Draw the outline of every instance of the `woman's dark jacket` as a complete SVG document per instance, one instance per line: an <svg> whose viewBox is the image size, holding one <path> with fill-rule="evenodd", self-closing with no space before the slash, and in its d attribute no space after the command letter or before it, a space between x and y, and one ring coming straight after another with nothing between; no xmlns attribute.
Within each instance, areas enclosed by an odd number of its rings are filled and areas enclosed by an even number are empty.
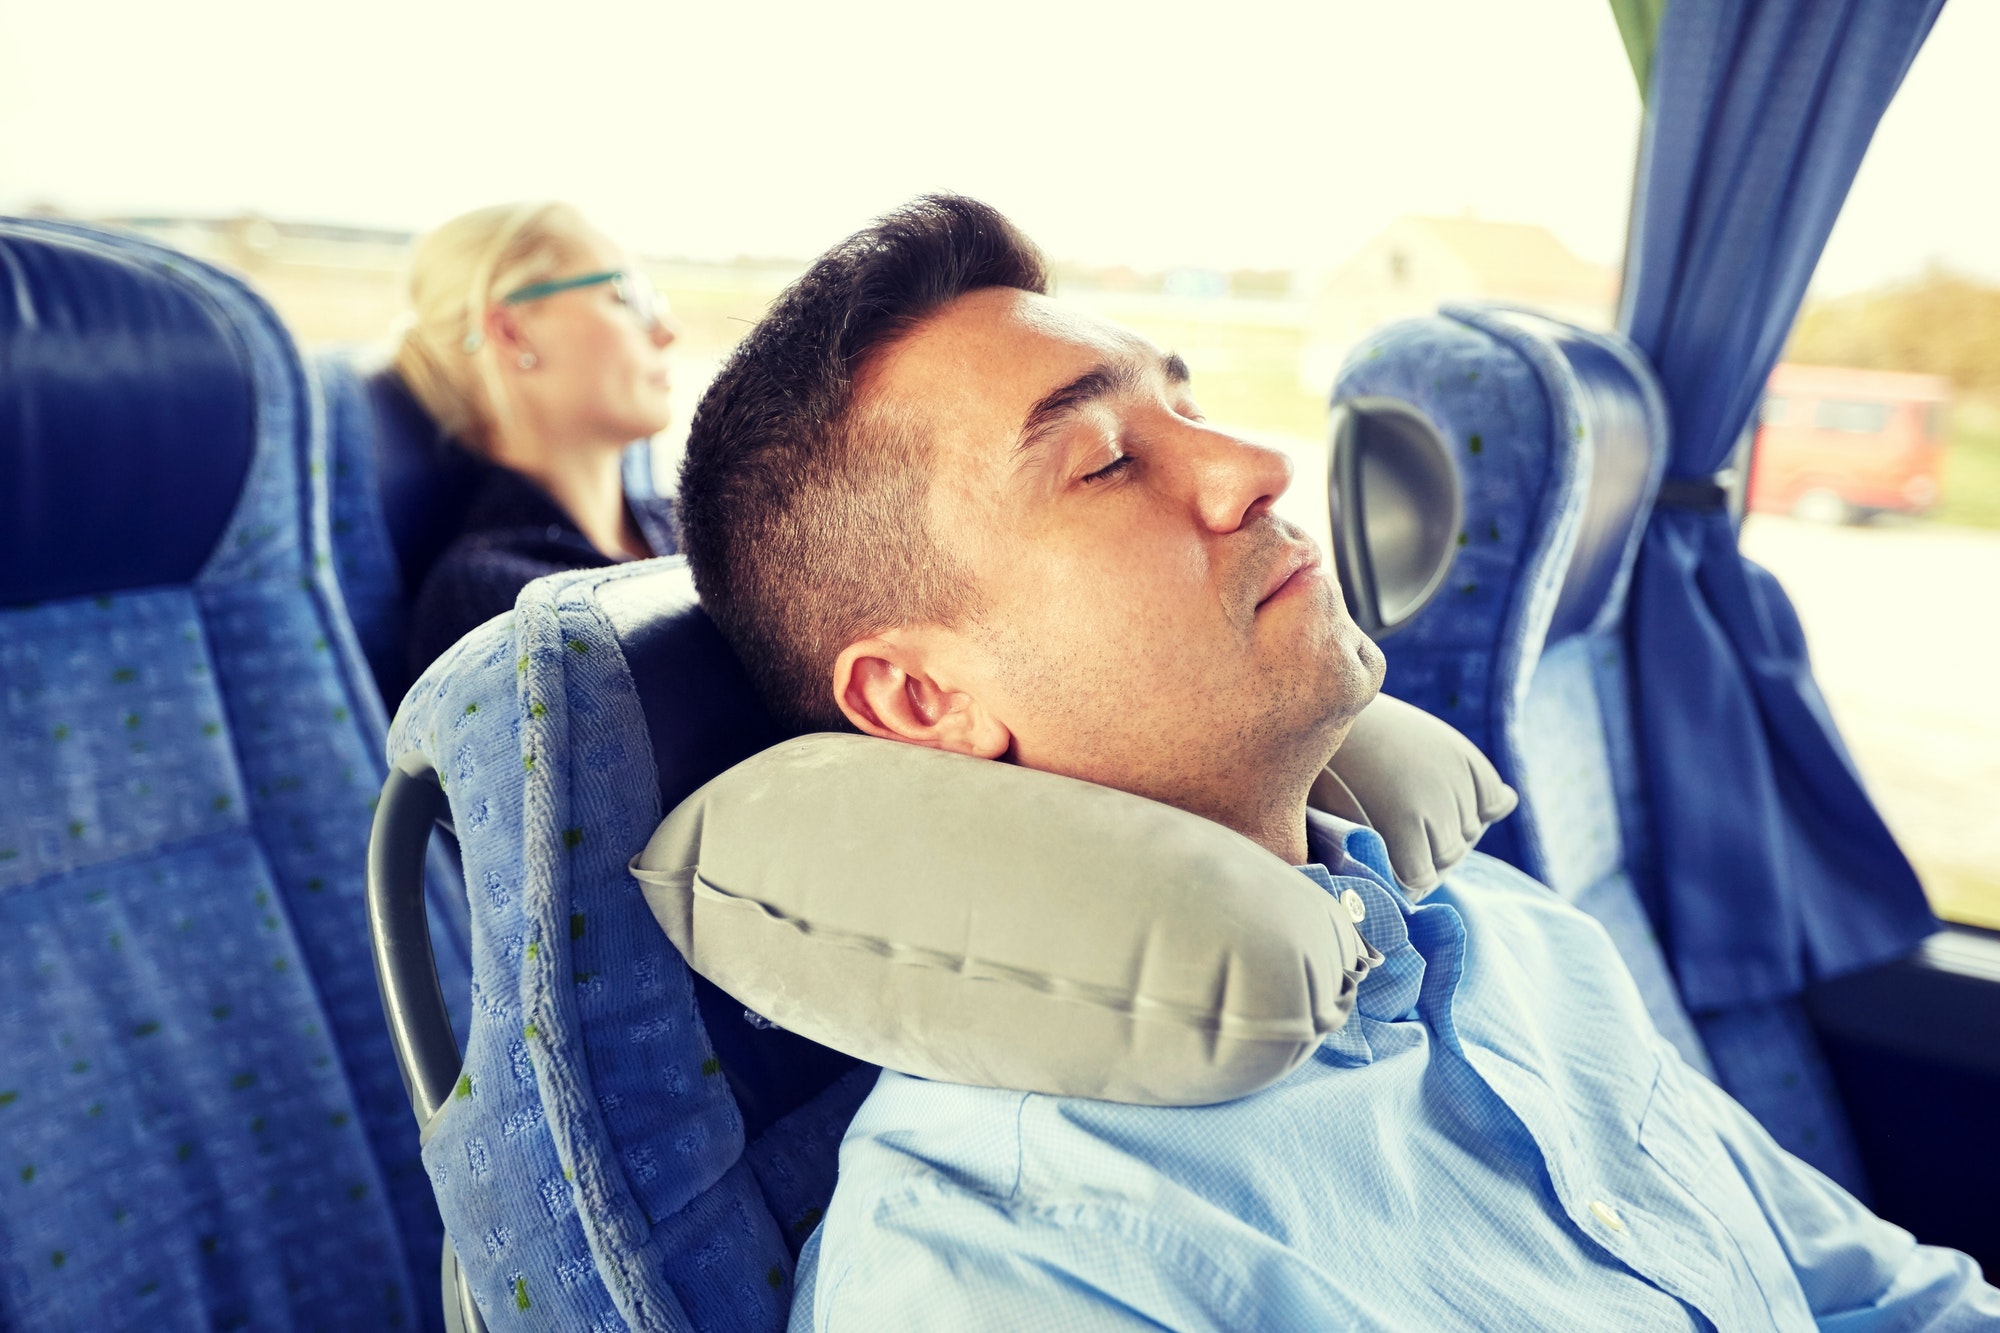
<svg viewBox="0 0 2000 1333"><path fill-rule="evenodd" d="M468 632L494 617L512 610L521 589L535 578L562 571L607 566L617 562L593 546L563 510L539 486L518 473L494 466L477 488L458 535L427 572L412 608L408 640L413 679ZM646 544L659 556L676 552L671 500L627 500L628 508Z"/></svg>

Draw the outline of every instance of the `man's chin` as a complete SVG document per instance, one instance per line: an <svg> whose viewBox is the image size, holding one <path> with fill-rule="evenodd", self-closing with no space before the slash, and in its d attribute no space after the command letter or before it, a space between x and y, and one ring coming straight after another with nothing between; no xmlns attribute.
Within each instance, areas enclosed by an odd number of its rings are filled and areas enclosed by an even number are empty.
<svg viewBox="0 0 2000 1333"><path fill-rule="evenodd" d="M1372 700L1379 692L1386 678L1386 657L1374 640L1356 627L1353 633L1353 656L1367 683L1365 691L1368 700Z"/></svg>
<svg viewBox="0 0 2000 1333"><path fill-rule="evenodd" d="M1349 614L1333 580L1327 579L1311 610L1309 640L1300 647L1301 652L1319 657L1330 667L1338 682L1338 693L1357 699L1352 710L1356 712L1379 691L1386 673L1386 659L1377 643L1361 630Z"/></svg>
<svg viewBox="0 0 2000 1333"><path fill-rule="evenodd" d="M1322 670L1318 673L1319 713L1324 729L1344 735L1349 725L1379 693L1386 675L1386 658L1377 644L1343 615L1341 625L1319 649Z"/></svg>
<svg viewBox="0 0 2000 1333"><path fill-rule="evenodd" d="M1377 645L1342 615L1339 625L1324 628L1313 640L1298 647L1279 674L1287 682L1271 699L1267 737L1276 770L1303 764L1301 771L1317 772L1336 749L1359 714L1377 697L1385 675L1385 658Z"/></svg>
<svg viewBox="0 0 2000 1333"><path fill-rule="evenodd" d="M1379 695L1386 673L1386 661L1378 646L1370 639L1356 631L1351 645L1343 644L1330 692L1335 696L1329 709L1342 731Z"/></svg>

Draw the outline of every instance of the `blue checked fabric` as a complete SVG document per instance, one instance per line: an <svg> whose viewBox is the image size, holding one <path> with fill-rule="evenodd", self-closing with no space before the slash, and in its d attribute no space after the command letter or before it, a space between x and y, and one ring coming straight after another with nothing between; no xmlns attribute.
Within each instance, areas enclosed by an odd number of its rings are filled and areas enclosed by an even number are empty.
<svg viewBox="0 0 2000 1333"><path fill-rule="evenodd" d="M2000 1298L1963 1254L1921 1247L1781 1148L1655 1033L1626 970L1596 922L1495 860L1475 855L1419 908L1392 887L1383 846L1369 831L1316 822L1314 880L1365 903L1361 932L1386 960L1360 987L1355 1015L1305 1065L1263 1093L1208 1108L1141 1107L949 1085L885 1073L847 1133L833 1208L801 1259L792 1333L875 1330L1774 1329L1977 1328L2000 1318Z"/></svg>

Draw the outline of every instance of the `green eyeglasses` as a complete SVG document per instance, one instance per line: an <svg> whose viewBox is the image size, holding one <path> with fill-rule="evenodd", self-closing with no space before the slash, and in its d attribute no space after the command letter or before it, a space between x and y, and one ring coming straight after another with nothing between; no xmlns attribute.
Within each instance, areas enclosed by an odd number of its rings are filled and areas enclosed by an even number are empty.
<svg viewBox="0 0 2000 1333"><path fill-rule="evenodd" d="M643 272L614 270L531 284L502 297L501 304L511 306L545 298L567 291L610 283L618 300L646 332L653 333L662 323L657 297L650 281Z"/></svg>

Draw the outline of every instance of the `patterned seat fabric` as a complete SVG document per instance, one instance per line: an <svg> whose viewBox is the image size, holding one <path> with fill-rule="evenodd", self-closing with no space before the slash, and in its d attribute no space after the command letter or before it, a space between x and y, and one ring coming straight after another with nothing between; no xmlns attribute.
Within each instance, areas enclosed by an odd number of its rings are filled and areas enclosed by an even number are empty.
<svg viewBox="0 0 2000 1333"><path fill-rule="evenodd" d="M543 578L525 589L514 611L465 638L414 685L391 730L391 755L422 751L440 773L463 848L472 915L474 1017L455 1096L425 1131L424 1157L449 1233L489 1326L505 1329L780 1329L790 1306L792 1261L831 1194L838 1143L876 1071L758 1022L688 970L650 914L626 866L666 811L721 770L780 739L727 648L699 609L684 563L675 558Z"/></svg>
<svg viewBox="0 0 2000 1333"><path fill-rule="evenodd" d="M1668 424L1652 371L1626 342L1521 311L1449 306L1437 317L1390 325L1354 349L1337 380L1335 402L1388 399L1411 407L1442 435L1459 470L1465 515L1452 565L1434 601L1381 645L1389 661L1387 690L1451 722L1483 748L1522 797L1516 813L1490 831L1481 846L1533 875L1598 919L1618 945L1659 1028L1694 1066L1712 1073L1790 1149L1854 1189L1862 1184L1850 1137L1821 1055L1795 1004L1692 1019L1684 1007L1644 905L1649 831L1639 773L1623 628L1626 584L1664 465Z"/></svg>
<svg viewBox="0 0 2000 1333"><path fill-rule="evenodd" d="M303 364L276 316L237 280L148 243L58 223L0 221L0 492L9 544L0 574L0 1022L9 1036L0 1074L0 1328L411 1329L436 1326L439 1228L380 1011L367 941L362 868L380 762L381 714L328 573L322 433ZM433 908L445 986L467 984L461 907L444 891Z"/></svg>

